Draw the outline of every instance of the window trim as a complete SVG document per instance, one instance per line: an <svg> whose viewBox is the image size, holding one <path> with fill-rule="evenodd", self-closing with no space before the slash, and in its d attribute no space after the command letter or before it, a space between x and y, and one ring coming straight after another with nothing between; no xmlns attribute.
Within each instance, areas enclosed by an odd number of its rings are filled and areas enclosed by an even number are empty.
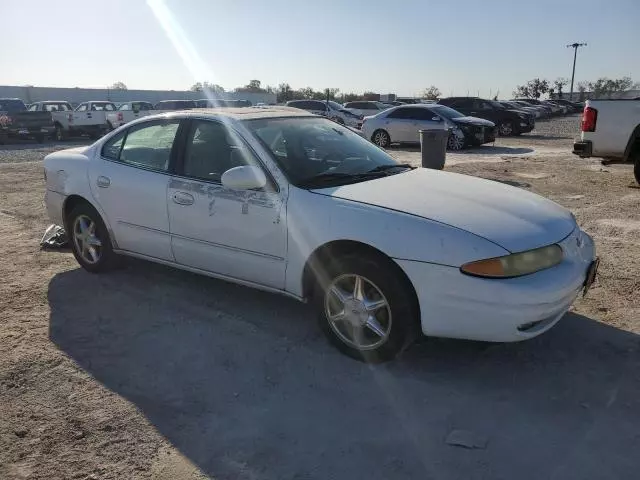
<svg viewBox="0 0 640 480"><path fill-rule="evenodd" d="M173 175L176 169L176 165L177 147L180 142L180 138L185 120L184 118L169 118L167 119L155 119L134 124L129 127L122 132L118 132L110 137L101 145L100 152L100 159L106 161L115 163L132 168L140 169L164 175ZM162 170L149 167L142 165L125 162L120 160L121 153L126 143L129 134L131 130L137 130L160 124L172 124L177 122L178 126L173 142L170 153L169 162L167 170ZM106 144L121 133L124 133L122 145L118 154L118 159L106 158L103 153Z"/></svg>
<svg viewBox="0 0 640 480"><path fill-rule="evenodd" d="M246 191L255 191L267 193L278 193L282 190L280 186L255 150L238 130L233 126L222 121L217 118L189 117L191 118L183 118L181 137L176 136L176 140L179 140L181 147L177 150L175 166L172 176L192 181L220 186L224 187L221 181L210 179L202 179L184 174L184 159L189 135L192 126L194 122L212 122L220 124L237 135L250 153L267 178L267 186L260 189L252 189ZM270 184L271 188L267 188Z"/></svg>

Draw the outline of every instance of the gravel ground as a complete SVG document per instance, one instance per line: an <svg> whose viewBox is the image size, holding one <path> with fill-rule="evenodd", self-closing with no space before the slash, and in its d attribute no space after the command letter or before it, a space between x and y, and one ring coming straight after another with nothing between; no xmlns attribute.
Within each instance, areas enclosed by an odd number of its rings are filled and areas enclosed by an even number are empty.
<svg viewBox="0 0 640 480"><path fill-rule="evenodd" d="M0 479L355 479L614 479L638 477L640 441L640 307L638 303L640 258L640 190L634 184L630 165L607 165L574 157L569 153L579 118L570 117L539 123L533 134L500 140L494 145L448 155L446 169L508 183L545 195L573 210L580 224L594 236L603 262L595 288L550 332L525 343L502 345L436 340L421 341L393 363L372 367L351 360L334 351L318 333L308 307L290 300L147 263L131 260L124 269L102 277L80 271L69 251L41 251L37 244L47 224L41 203L43 192L41 160L45 154L70 145L0 146L0 437ZM419 162L419 151L394 149L391 153L403 161Z"/></svg>

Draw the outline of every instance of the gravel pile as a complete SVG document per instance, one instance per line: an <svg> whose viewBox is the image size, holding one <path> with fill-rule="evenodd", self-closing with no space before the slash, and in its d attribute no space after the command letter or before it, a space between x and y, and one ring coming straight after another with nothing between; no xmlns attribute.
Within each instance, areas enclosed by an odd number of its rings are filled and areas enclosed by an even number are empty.
<svg viewBox="0 0 640 480"><path fill-rule="evenodd" d="M542 120L537 120L535 129L531 133L530 135L538 135L550 138L563 138L572 139L580 134L580 128L581 114L576 114L574 115L558 118ZM526 138L526 134L523 138Z"/></svg>

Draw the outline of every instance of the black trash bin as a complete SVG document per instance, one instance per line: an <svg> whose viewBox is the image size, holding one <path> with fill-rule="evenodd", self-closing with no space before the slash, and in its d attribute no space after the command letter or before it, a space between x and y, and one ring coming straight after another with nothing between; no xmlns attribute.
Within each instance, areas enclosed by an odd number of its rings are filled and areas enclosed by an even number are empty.
<svg viewBox="0 0 640 480"><path fill-rule="evenodd" d="M419 130L420 136L421 153L422 167L441 170L444 168L446 156L446 150L449 132L447 129L438 129L436 130Z"/></svg>

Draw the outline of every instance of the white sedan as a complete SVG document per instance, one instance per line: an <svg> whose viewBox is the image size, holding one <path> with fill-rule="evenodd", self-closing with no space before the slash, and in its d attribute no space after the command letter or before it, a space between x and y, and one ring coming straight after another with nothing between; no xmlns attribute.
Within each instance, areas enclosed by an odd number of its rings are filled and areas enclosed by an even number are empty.
<svg viewBox="0 0 640 480"><path fill-rule="evenodd" d="M121 127L90 146L56 152L45 157L46 207L52 221L66 228L77 262L89 272L104 272L113 267L118 256L129 255L312 302L318 310L320 327L342 352L368 362L392 359L419 334L491 341L516 341L531 338L551 328L565 313L578 294L591 286L597 266L592 239L578 227L571 213L555 203L527 191L465 175L416 168L399 164L382 150L343 126L297 109L272 107L180 112L146 117Z"/></svg>
<svg viewBox="0 0 640 480"><path fill-rule="evenodd" d="M442 117L432 111L433 105L414 104L416 105L404 105L392 107L374 115L365 117L362 122L361 128L364 138L369 139L378 146L385 148L394 143L415 143L420 142L420 130L439 130L448 129L448 122L444 122ZM487 124L493 126L492 122Z"/></svg>

